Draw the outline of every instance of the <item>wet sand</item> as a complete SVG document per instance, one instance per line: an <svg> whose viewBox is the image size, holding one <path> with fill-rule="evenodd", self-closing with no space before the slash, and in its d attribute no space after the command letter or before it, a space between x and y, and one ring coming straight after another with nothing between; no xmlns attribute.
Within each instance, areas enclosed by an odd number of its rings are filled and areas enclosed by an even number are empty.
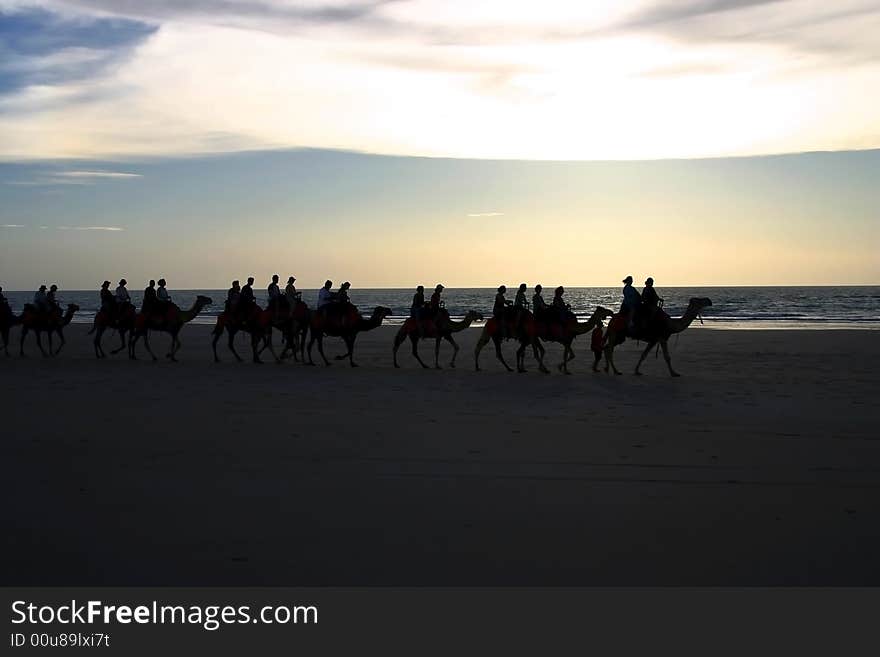
<svg viewBox="0 0 880 657"><path fill-rule="evenodd" d="M484 372L473 372L472 348L479 331L459 333L462 349L456 370L422 370L403 346L398 371L391 367L390 346L395 329L385 327L359 337L356 355L360 368L236 363L222 346L220 365L211 361L208 326L189 326L182 333L181 363L129 362L122 354L97 362L82 325L69 326L66 350L56 359L41 359L31 341L28 359L0 358L2 400L3 574L4 584L199 585L515 584L534 585L880 585L880 447L877 400L880 333L868 331L718 331L690 328L671 351L681 379L669 379L662 360L649 356L643 377L633 377L636 345L622 347L617 361L625 376L590 374L588 342L578 338L572 376L539 373L507 374L496 362L490 345L481 356ZM339 340L327 339L328 356L343 351ZM547 362L558 363L562 349L550 345ZM156 336L156 353L164 353L169 339ZM431 363L432 344L420 352ZM504 350L513 363L513 344Z"/></svg>

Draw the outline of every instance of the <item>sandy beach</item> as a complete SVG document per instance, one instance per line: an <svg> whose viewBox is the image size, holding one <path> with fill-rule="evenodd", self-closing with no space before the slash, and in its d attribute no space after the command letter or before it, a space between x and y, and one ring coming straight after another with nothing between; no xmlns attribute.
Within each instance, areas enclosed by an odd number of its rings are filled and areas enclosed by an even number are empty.
<svg viewBox="0 0 880 657"><path fill-rule="evenodd" d="M68 344L58 358L42 359L29 339L28 358L0 358L2 399L3 581L8 585L429 585L879 585L880 573L880 441L877 436L878 332L864 331L720 331L694 327L681 335L671 354L682 379L670 379L662 359L648 358L643 378L630 375L638 351L628 343L616 357L624 377L589 373L591 355L583 338L576 341L572 376L538 374L530 357L528 374L506 374L488 347L480 357L484 372L474 373L472 351L479 331L465 330L457 370L446 368L451 350L442 346L442 371L420 369L404 346L398 371L391 366L392 327L381 328L358 338L355 370L340 361L331 367L236 363L223 345L220 364L212 363L208 326L188 326L182 333L181 363L130 361L122 354L97 362L83 324L67 329ZM547 364L560 361L561 347L550 345ZM343 351L339 340L327 339L328 356ZM164 354L169 338L155 336L155 351ZM422 345L422 357L431 363L433 344ZM513 364L513 343L504 350Z"/></svg>

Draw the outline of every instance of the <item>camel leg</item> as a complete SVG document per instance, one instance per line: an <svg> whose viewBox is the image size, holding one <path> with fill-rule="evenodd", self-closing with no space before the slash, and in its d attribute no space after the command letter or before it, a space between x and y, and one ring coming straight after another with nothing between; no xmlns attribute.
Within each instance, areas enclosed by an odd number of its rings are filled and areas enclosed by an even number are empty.
<svg viewBox="0 0 880 657"><path fill-rule="evenodd" d="M219 339L222 334L222 330L218 332L215 329L212 333L212 349L215 363L221 362L220 361L217 351L217 343Z"/></svg>
<svg viewBox="0 0 880 657"><path fill-rule="evenodd" d="M58 333L60 339L60 343L57 350L55 351L55 355L58 355L66 343L66 341L64 337L63 331L59 330Z"/></svg>
<svg viewBox="0 0 880 657"><path fill-rule="evenodd" d="M111 354L116 354L126 348L126 329L118 329L119 333L120 341L120 347L114 350L111 350Z"/></svg>
<svg viewBox="0 0 880 657"><path fill-rule="evenodd" d="M501 338L495 337L493 340L495 346L496 356L498 359L504 366L508 372L513 372L513 369L509 367L504 358L501 347Z"/></svg>
<svg viewBox="0 0 880 657"><path fill-rule="evenodd" d="M613 353L614 347L609 345L605 347L604 352L606 361L605 370L607 374L609 370L609 366L616 376L622 374L616 367L613 358Z"/></svg>
<svg viewBox="0 0 880 657"><path fill-rule="evenodd" d="M323 337L317 339L317 344L319 353L323 360L326 366L330 366L330 363L326 356L324 352L323 345Z"/></svg>
<svg viewBox="0 0 880 657"><path fill-rule="evenodd" d="M412 349L412 353L414 357L423 368L429 367L421 360L417 347L419 338L416 334L410 336L411 345Z"/></svg>
<svg viewBox="0 0 880 657"><path fill-rule="evenodd" d="M436 339L435 346L435 369L443 369L439 364L439 357L441 342L443 337L439 335Z"/></svg>
<svg viewBox="0 0 880 657"><path fill-rule="evenodd" d="M280 364L281 361L275 351L272 339L271 328L265 336L263 336L261 348L256 353L258 354L268 348L276 364ZM259 343L259 337L255 337L256 342Z"/></svg>
<svg viewBox="0 0 880 657"><path fill-rule="evenodd" d="M353 362L353 349L356 337L356 333L355 335L347 336L344 338L348 351L348 356L350 363L351 367L358 367L357 363Z"/></svg>
<svg viewBox="0 0 880 657"><path fill-rule="evenodd" d="M308 365L313 366L315 365L312 358L312 348L317 339L313 333L310 337L308 344Z"/></svg>
<svg viewBox="0 0 880 657"><path fill-rule="evenodd" d="M263 362L259 357L260 350L259 345L260 338L258 333L254 332L250 334L251 340L252 355L253 363L258 364L262 364Z"/></svg>
<svg viewBox="0 0 880 657"><path fill-rule="evenodd" d="M546 374L549 372L543 361L545 351L538 338L534 338L531 343L533 350L534 356L538 363L539 371Z"/></svg>
<svg viewBox="0 0 880 657"><path fill-rule="evenodd" d="M27 328L23 326L21 331L20 340L20 357L25 357L24 348L25 339L27 334L28 330Z"/></svg>
<svg viewBox="0 0 880 657"><path fill-rule="evenodd" d="M177 339L175 334L171 332L171 341L168 352L165 357L174 362L176 362L175 354L176 354Z"/></svg>
<svg viewBox="0 0 880 657"><path fill-rule="evenodd" d="M680 377L680 374L673 370L671 363L671 358L669 353L668 348L667 340L662 340L660 344L661 344L661 348L671 376L674 377Z"/></svg>
<svg viewBox="0 0 880 657"><path fill-rule="evenodd" d="M96 358L100 359L106 356L105 355L101 346L101 337L103 333L103 327L101 327L96 330L94 339L93 340L93 344Z"/></svg>
<svg viewBox="0 0 880 657"><path fill-rule="evenodd" d="M4 342L3 346L4 352L6 357L9 357L8 345L9 341L9 329L5 328L2 332L3 342Z"/></svg>
<svg viewBox="0 0 880 657"><path fill-rule="evenodd" d="M146 331L143 335L145 347L154 362L158 360L151 348L149 340L148 331Z"/></svg>
<svg viewBox="0 0 880 657"><path fill-rule="evenodd" d="M635 375L639 375L643 374L639 371L642 363L645 359L652 348L656 345L656 341L650 341L645 348L641 354L635 369Z"/></svg>
<svg viewBox="0 0 880 657"><path fill-rule="evenodd" d="M36 341L37 339L37 344L43 356L47 357L48 355L42 345L41 335L41 331L35 331ZM51 352L51 338L49 347Z"/></svg>
<svg viewBox="0 0 880 657"><path fill-rule="evenodd" d="M475 360L475 371L480 371L479 360L479 355L484 346L488 343L489 339L488 335L483 331L475 346L474 356Z"/></svg>
<svg viewBox="0 0 880 657"><path fill-rule="evenodd" d="M47 331L48 349L49 356L53 356L54 355L53 348L53 343L52 338L53 332L51 329Z"/></svg>
<svg viewBox="0 0 880 657"><path fill-rule="evenodd" d="M455 368L455 361L460 348L459 346L451 335L445 335L444 338L452 345L453 349L453 353L452 358L449 365L450 368Z"/></svg>
<svg viewBox="0 0 880 657"><path fill-rule="evenodd" d="M238 362L242 362L242 359L235 348L234 341L235 337L237 334L237 330L228 330L228 347Z"/></svg>
<svg viewBox="0 0 880 657"><path fill-rule="evenodd" d="M524 358L525 350L528 345L526 342L521 342L515 353L516 355L516 368L518 373L524 373L527 371L524 365Z"/></svg>
<svg viewBox="0 0 880 657"><path fill-rule="evenodd" d="M563 361L559 369L567 375L572 374L569 370L567 365L569 361L574 359L574 353L571 347L570 343L565 343L564 348Z"/></svg>
<svg viewBox="0 0 880 657"><path fill-rule="evenodd" d="M178 362L176 358L176 354L179 349L181 344L176 333L171 333L171 343L169 352L166 357L173 362Z"/></svg>
<svg viewBox="0 0 880 657"><path fill-rule="evenodd" d="M281 364L281 360L275 351L272 339L271 327L268 334L265 336L264 340L263 349L268 348L273 358L277 364Z"/></svg>
<svg viewBox="0 0 880 657"><path fill-rule="evenodd" d="M397 355L399 348L406 338L403 330L401 329L395 336L393 344L392 354L393 358L393 364L396 369L400 367L397 359Z"/></svg>

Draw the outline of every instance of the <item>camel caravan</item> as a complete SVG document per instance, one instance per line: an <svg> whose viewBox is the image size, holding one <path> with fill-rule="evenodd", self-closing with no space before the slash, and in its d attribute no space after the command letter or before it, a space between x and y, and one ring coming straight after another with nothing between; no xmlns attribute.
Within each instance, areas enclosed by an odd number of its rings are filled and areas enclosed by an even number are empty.
<svg viewBox="0 0 880 657"><path fill-rule="evenodd" d="M454 368L460 348L453 335L479 322L484 322L474 350L474 367L479 372L481 350L492 341L498 361L510 372L515 370L506 362L501 345L512 339L516 344L515 371L526 372L525 356L529 348L541 372L547 373L544 343L553 342L563 346L563 358L557 369L570 375L569 362L576 357L571 345L578 336L589 334L595 373L604 357L604 371L621 374L614 362L614 350L627 339L646 343L634 371L639 376L643 362L653 348L661 349L671 377L679 376L672 366L668 345L669 338L683 331L713 303L707 298L692 298L682 317L670 317L663 309L663 303L649 277L641 294L634 288L632 275L624 278L623 301L618 313L598 305L586 321L579 321L564 298L564 287L556 287L551 303L544 301L542 286L536 285L530 303L526 284L521 284L513 300L506 299L507 287L498 287L491 318L469 310L461 320L452 319L442 297L444 286L438 284L427 302L422 285L416 288L409 315L397 331L392 344L392 363L399 369L398 349L409 340L413 358L424 368L428 368L417 350L421 341L434 340L433 367L440 369L440 345L445 341L454 349L448 366ZM288 358L314 366L313 353L315 345L324 365L331 365L324 352L325 337L341 338L347 352L335 358L356 367L354 352L356 336L379 326L393 313L389 307L377 306L369 315L362 314L349 298L350 283L345 282L335 292L329 279L319 291L315 308L310 308L296 289L293 275L282 291L276 274L267 289L269 301L265 308L256 303L252 277L243 285L234 280L212 332L212 351L215 362L220 362L217 344L225 333L228 349L238 362L243 360L235 347L235 336L243 332L250 337L251 361L262 364L261 355L267 350L277 364ZM149 281L140 309L135 308L123 278L113 293L107 280L100 289L101 307L90 330L96 359L107 358L102 343L105 332L118 333L119 345L111 354L125 350L130 360L136 360L140 340L152 360L158 360L150 344L151 331L169 334L171 341L166 357L176 363L182 328L214 302L210 297L198 295L190 308L182 309L173 302L163 279ZM25 356L25 336L33 332L42 356L56 356L65 344L64 330L80 307L70 303L64 311L56 300L57 286L41 287L19 316L14 314L0 287L0 336L4 353L8 356L10 328L21 325L19 356ZM277 330L284 347L278 354L272 340ZM44 333L48 340L48 353L41 342ZM53 349L53 335L60 341L57 349Z"/></svg>

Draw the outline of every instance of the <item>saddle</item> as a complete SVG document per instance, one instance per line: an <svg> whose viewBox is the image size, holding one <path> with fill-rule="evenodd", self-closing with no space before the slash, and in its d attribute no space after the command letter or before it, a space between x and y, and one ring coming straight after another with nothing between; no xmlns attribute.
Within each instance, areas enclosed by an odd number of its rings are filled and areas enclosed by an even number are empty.
<svg viewBox="0 0 880 657"><path fill-rule="evenodd" d="M323 306L319 311L319 321L321 326L326 326L330 324L336 325L340 328L347 328L356 324L360 317L356 307L350 303L345 302L333 303Z"/></svg>
<svg viewBox="0 0 880 657"><path fill-rule="evenodd" d="M42 310L37 308L34 304L25 304L23 311L24 320L48 325L52 323L59 323L61 320L61 313L59 309Z"/></svg>

